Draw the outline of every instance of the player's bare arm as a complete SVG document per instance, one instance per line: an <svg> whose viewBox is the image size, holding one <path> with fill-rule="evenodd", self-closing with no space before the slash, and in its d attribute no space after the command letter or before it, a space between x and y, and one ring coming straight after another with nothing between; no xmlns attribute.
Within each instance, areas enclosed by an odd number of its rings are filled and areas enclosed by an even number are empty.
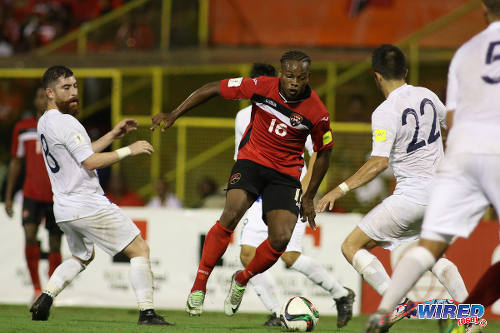
<svg viewBox="0 0 500 333"><path fill-rule="evenodd" d="M312 169L312 173L310 181L306 191L302 196L301 205L301 214L303 222L308 222L311 228L316 229L315 219L316 213L314 209L314 205L313 200L316 194L320 184L325 174L328 169L330 158L331 150L324 150L318 152Z"/></svg>
<svg viewBox="0 0 500 333"><path fill-rule="evenodd" d="M146 154L150 154L154 152L153 148L149 142L142 140L135 142L129 146L118 149L112 152L98 153L94 153L81 163L90 171L97 169L103 168L113 164L124 158L128 156L133 156L145 153Z"/></svg>
<svg viewBox="0 0 500 333"><path fill-rule="evenodd" d="M152 125L150 129L153 131L156 127L160 126L161 132L170 127L174 124L175 120L193 108L203 103L213 97L220 94L220 81L215 81L204 85L200 88L195 91L189 96L173 111L169 113L161 113L153 116L152 121Z"/></svg>
<svg viewBox="0 0 500 333"><path fill-rule="evenodd" d="M111 144L115 140L123 137L130 132L137 129L137 121L133 119L124 119L117 124L113 129L97 140L92 143L92 149L95 153L99 153Z"/></svg>
<svg viewBox="0 0 500 333"><path fill-rule="evenodd" d="M317 154L315 151L310 157L308 165L307 171L302 180L301 179L302 190L305 192L307 189L311 179L313 167L316 159Z"/></svg>
<svg viewBox="0 0 500 333"><path fill-rule="evenodd" d="M327 209L332 211L335 201L341 197L349 191L359 187L369 182L388 167L389 161L388 157L372 156L357 172L325 195L318 203L316 210L321 213Z"/></svg>
<svg viewBox="0 0 500 333"><path fill-rule="evenodd" d="M13 202L13 192L15 183L21 171L22 166L23 162L23 159L15 157L13 157L9 164L9 171L7 176L7 180L5 196L5 210L8 216L11 217L13 216L13 208L12 210Z"/></svg>

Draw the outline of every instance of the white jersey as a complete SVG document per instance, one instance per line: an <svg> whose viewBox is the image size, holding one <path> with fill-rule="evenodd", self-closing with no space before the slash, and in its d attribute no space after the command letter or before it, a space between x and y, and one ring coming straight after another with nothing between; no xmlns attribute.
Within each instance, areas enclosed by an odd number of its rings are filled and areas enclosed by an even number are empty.
<svg viewBox="0 0 500 333"><path fill-rule="evenodd" d="M448 75L447 102L447 110L455 110L453 121L453 125L447 140L447 153L500 154L500 109L499 105L500 87L500 22L492 22L484 31L475 36L458 49L451 62Z"/></svg>
<svg viewBox="0 0 500 333"><path fill-rule="evenodd" d="M372 117L373 147L371 155L388 157L390 165L398 182L394 194L403 195L414 202L423 205L427 204L433 175L437 166L443 155L443 148L440 129L440 125L445 126L445 106L433 92L425 88L405 84L390 93L386 100L373 112Z"/></svg>
<svg viewBox="0 0 500 333"><path fill-rule="evenodd" d="M94 153L91 146L91 141L86 131L79 121L71 115L62 113L56 109L51 109L43 114L38 122L37 131L41 141L45 163L49 176L52 188L54 205L54 214L57 222L68 221L86 217L94 214L102 208L111 205L110 201L106 198L98 180L97 172L87 170L81 163Z"/></svg>
<svg viewBox="0 0 500 333"><path fill-rule="evenodd" d="M251 105L243 109L242 109L237 113L235 121L235 149L234 160L237 160L237 158L239 147L242 137L250 122L252 106ZM306 140L305 145L305 149L308 153L309 157L314 153L314 147L310 134ZM304 177L307 171L306 165L303 166L300 178L301 179Z"/></svg>

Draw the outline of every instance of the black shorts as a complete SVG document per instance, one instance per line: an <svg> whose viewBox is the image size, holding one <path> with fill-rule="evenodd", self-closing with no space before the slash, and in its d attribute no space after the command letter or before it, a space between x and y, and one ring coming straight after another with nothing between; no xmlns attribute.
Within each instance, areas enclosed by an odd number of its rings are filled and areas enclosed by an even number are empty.
<svg viewBox="0 0 500 333"><path fill-rule="evenodd" d="M54 215L53 210L53 204L34 200L29 198L23 197L22 222L23 225L30 224L34 224L39 225L45 217L45 227L51 235L62 234L62 232L57 225Z"/></svg>
<svg viewBox="0 0 500 333"><path fill-rule="evenodd" d="M243 160L237 160L233 167L228 183L227 189L243 189L250 193L254 194L256 199L260 195L262 196L263 212L263 217L264 221L267 212L278 209L287 210L293 213L294 215L299 216L300 206L300 200L302 192L300 181L293 177L249 160L241 159Z"/></svg>

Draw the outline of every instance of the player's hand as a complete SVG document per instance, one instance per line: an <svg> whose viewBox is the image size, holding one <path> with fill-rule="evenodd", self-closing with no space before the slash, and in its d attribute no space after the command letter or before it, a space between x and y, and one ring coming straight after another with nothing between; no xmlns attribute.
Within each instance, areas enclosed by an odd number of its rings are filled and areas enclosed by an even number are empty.
<svg viewBox="0 0 500 333"><path fill-rule="evenodd" d="M6 213L9 217L13 217L13 204L12 200L8 199L6 199L4 204Z"/></svg>
<svg viewBox="0 0 500 333"><path fill-rule="evenodd" d="M150 128L151 132L152 130L153 132L156 127L160 126L162 132L164 132L166 128L167 128L171 127L174 123L177 117L172 113L161 113L152 117L152 125Z"/></svg>
<svg viewBox="0 0 500 333"><path fill-rule="evenodd" d="M137 121L133 119L125 119L121 121L112 129L113 137L115 139L124 137L129 132L137 129Z"/></svg>
<svg viewBox="0 0 500 333"><path fill-rule="evenodd" d="M150 143L146 141L142 140L138 141L137 141L132 144L127 147L129 147L131 151L131 155L133 156L145 153L150 154L154 152L154 150Z"/></svg>
<svg viewBox="0 0 500 333"><path fill-rule="evenodd" d="M334 189L329 192L319 200L316 209L317 212L322 212L326 210L327 208L329 212L330 211L333 210L335 201L340 197L336 187L335 189Z"/></svg>
<svg viewBox="0 0 500 333"><path fill-rule="evenodd" d="M308 222L312 229L316 231L316 226L315 221L316 213L314 209L314 205L313 200L314 199L303 196L301 202L301 206L300 213L302 217L302 222Z"/></svg>

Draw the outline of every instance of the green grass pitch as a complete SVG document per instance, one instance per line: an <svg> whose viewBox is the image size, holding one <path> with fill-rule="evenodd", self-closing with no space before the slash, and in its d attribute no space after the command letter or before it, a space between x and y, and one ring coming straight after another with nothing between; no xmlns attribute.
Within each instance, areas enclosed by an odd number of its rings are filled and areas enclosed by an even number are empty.
<svg viewBox="0 0 500 333"><path fill-rule="evenodd" d="M165 316L167 320L176 323L176 327L151 327L137 326L138 312L134 309L89 308L77 307L57 307L52 309L50 319L46 322L33 322L27 306L13 305L0 305L0 333L7 333L139 333L162 332L255 332L280 332L281 328L267 328L262 325L268 316L264 314L239 313L232 317L227 317L221 312L208 312L199 317L190 317L182 311L157 310L158 313ZM321 316L317 327L313 332L336 332L349 333L354 332L361 333L366 321L366 316L356 317L345 327L341 329L336 329L336 317L330 316ZM402 320L391 329L391 333L439 332L437 321L432 320ZM490 321L483 332L500 332L500 322Z"/></svg>

